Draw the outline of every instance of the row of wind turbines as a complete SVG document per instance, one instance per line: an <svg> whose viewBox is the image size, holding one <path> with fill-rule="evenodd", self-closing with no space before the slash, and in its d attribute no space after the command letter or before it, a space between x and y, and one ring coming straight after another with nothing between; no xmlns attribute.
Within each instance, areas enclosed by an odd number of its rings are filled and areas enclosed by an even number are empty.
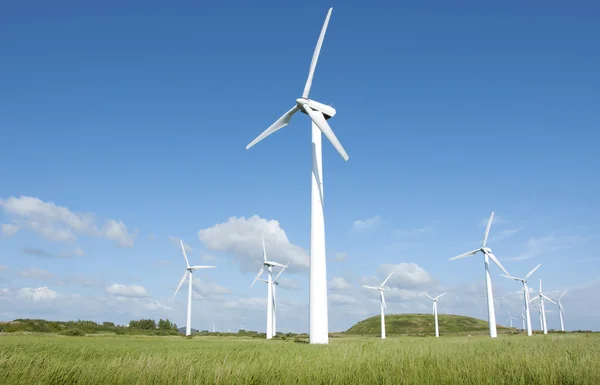
<svg viewBox="0 0 600 385"><path fill-rule="evenodd" d="M488 314L489 332L490 338L496 338L497 334L496 319L489 262L490 258L505 274L501 274L503 277L517 281L522 283L522 287L524 303L524 315L522 312L523 330L527 329L527 335L531 337L532 333L530 310L530 303L539 299L539 305L533 305L538 308L540 324L540 329L544 334L548 333L546 318L546 312L551 312L551 310L546 310L544 302L547 301L557 305L560 319L561 331L565 331L563 315L565 312L561 300L568 290L565 290L558 298L552 299L545 295L542 290L542 279L540 279L539 293L534 298L530 298L527 283L528 278L542 266L539 264L530 271L524 278L520 278L510 275L500 262L494 255L489 247L486 246L494 216L494 212L492 212L487 224L482 247L454 257L449 260L454 260L472 256L480 252L484 254L485 274ZM381 319L381 338L386 339L385 326L385 311L386 305L384 295L385 285L393 273L391 273L383 282L379 287L363 285L365 288L379 291L380 295ZM434 298L423 291L423 294L433 301L433 312L435 327L435 336L439 338L438 312L437 305L438 299L448 293L443 293ZM509 314L507 321L513 328L512 321L517 319Z"/></svg>
<svg viewBox="0 0 600 385"><path fill-rule="evenodd" d="M333 8L329 8L314 51L302 96L295 100L295 105L280 117L262 133L246 146L247 150L275 132L288 125L292 117L299 111L310 117L312 142L311 197L309 287L309 343L314 344L328 344L328 311L324 211L324 195L322 153L322 133L328 139L344 160L348 161L349 157L329 125L328 120L335 116L336 110L332 107L310 99L309 96L317 63ZM488 223L482 247L455 257L450 260L465 258L480 252L484 255L489 329L490 337L497 337L496 323L489 263L490 258L504 273L506 277L522 282L523 286L528 335L531 335L531 323L529 311L529 295L526 285L527 279L539 266L534 269L523 279L511 276L486 245L493 217L493 212ZM259 279L267 283L268 290L267 313L267 339L275 335L276 321L275 289L279 277L287 266L267 260L263 241L263 249L264 263L252 285ZM192 275L197 269L214 268L214 266L190 266L181 241L182 251L186 261L186 271L175 293L175 295L185 280L189 277L187 323L186 332L189 336L191 319ZM379 287L368 287L380 291L382 338L385 338L384 310L386 306L383 293L383 284ZM443 294L434 298L427 296L433 300L434 315L436 320L436 336L440 335L437 323L437 301ZM544 300L555 302L542 294L540 289L541 312L544 326L545 322ZM274 266L282 269L273 280L272 276ZM260 278L266 268L268 274L266 280Z"/></svg>

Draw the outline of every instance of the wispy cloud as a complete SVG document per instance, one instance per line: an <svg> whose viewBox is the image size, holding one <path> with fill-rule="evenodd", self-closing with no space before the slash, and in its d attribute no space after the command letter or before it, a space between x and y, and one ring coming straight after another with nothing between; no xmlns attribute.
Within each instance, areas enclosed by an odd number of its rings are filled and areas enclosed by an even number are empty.
<svg viewBox="0 0 600 385"><path fill-rule="evenodd" d="M381 219L379 216L375 216L370 218L362 220L356 220L353 222L352 229L354 231L360 231L358 232L367 231L373 229L379 226Z"/></svg>
<svg viewBox="0 0 600 385"><path fill-rule="evenodd" d="M493 231L491 232L492 236L489 237L488 242L491 243L497 242L511 237L515 235L520 232L523 228L510 228L512 229L507 229L503 230L497 235L493 235L494 233Z"/></svg>
<svg viewBox="0 0 600 385"><path fill-rule="evenodd" d="M42 249L37 248L33 248L27 247L22 250L23 254L43 258L69 258L77 256L85 256L85 252L80 248L76 248L75 250L67 252L61 252L55 255Z"/></svg>
<svg viewBox="0 0 600 385"><path fill-rule="evenodd" d="M343 261L347 259L348 255L348 253L344 252L339 252L335 254L335 260L338 261Z"/></svg>
<svg viewBox="0 0 600 385"><path fill-rule="evenodd" d="M513 261L526 260L540 255L559 250L565 250L571 248L580 243L587 241L587 238L580 235L558 236L551 234L546 236L538 238L530 238L524 246L524 251L518 255L507 259Z"/></svg>
<svg viewBox="0 0 600 385"><path fill-rule="evenodd" d="M501 216L499 216L496 212L493 219L492 224L493 225L504 224L511 223L512 221ZM478 226L481 227L486 227L488 223L489 219L489 215L484 218L481 218L478 222ZM491 216L491 211L490 214Z"/></svg>
<svg viewBox="0 0 600 385"><path fill-rule="evenodd" d="M397 229L393 231L393 235L397 237L408 237L417 236L423 234L428 233L434 230L434 226L430 224L425 226L414 228L405 228Z"/></svg>

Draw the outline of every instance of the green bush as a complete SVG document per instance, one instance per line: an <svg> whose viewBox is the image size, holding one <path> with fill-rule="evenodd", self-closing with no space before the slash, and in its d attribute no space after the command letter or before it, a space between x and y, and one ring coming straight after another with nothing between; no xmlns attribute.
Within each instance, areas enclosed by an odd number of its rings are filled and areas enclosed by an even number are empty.
<svg viewBox="0 0 600 385"><path fill-rule="evenodd" d="M86 336L86 332L85 334L82 330L76 328L74 329L70 329L62 331L59 333L60 335L71 336Z"/></svg>

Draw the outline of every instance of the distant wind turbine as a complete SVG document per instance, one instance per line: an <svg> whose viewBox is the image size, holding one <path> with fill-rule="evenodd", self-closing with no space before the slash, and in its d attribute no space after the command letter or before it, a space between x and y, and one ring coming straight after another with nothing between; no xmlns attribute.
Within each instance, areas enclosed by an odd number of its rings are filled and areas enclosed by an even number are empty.
<svg viewBox="0 0 600 385"><path fill-rule="evenodd" d="M541 267L541 264L539 264L529 272L524 278L520 278L508 275L501 274L502 276L516 281L520 281L522 283L525 308L526 319L527 329L527 335L530 336L532 335L531 320L530 309L529 305L530 301L529 294L529 290L527 284L527 280L535 271Z"/></svg>
<svg viewBox="0 0 600 385"><path fill-rule="evenodd" d="M384 286L392 275L393 271L382 283L379 287L370 286L364 285L362 286L371 290L375 290L379 291L380 295L381 320L381 339L386 339L385 322L385 308L387 307L385 302L384 293L385 289Z"/></svg>
<svg viewBox="0 0 600 385"><path fill-rule="evenodd" d="M447 293L445 292L443 293L434 298L428 295L428 294L424 292L421 294L424 294L433 301L433 312L435 324L435 337L439 337L438 314L437 303L439 298L440 298Z"/></svg>
<svg viewBox="0 0 600 385"><path fill-rule="evenodd" d="M267 308L267 320L266 335L266 339L271 339L273 336L273 302L272 267L275 266L285 269L288 266L273 261L269 261L267 258L266 250L264 241L264 237L262 237L263 257L264 261L256 277L252 283L250 287L252 288L256 282L261 276L267 267L267 281L268 285Z"/></svg>
<svg viewBox="0 0 600 385"><path fill-rule="evenodd" d="M191 317L192 295L192 290L193 272L200 269L215 268L217 266L201 266L203 265L190 266L185 250L185 248L182 240L180 240L181 250L186 263L186 270L174 294L173 298L174 298L187 277L188 279L188 296L187 313L186 336L191 336Z"/></svg>
<svg viewBox="0 0 600 385"><path fill-rule="evenodd" d="M540 279L540 286L539 293L537 296L530 300L530 302L535 300L539 300L540 302L539 308L540 310L542 324L541 324L543 332L543 334L547 334L548 332L547 327L546 316L546 312L544 304L544 301L547 300L552 303L557 304L553 300L544 295L542 291L542 279Z"/></svg>
<svg viewBox="0 0 600 385"><path fill-rule="evenodd" d="M506 269L502 265L496 257L492 254L492 250L486 246L490 230L494 215L494 212L492 212L486 228L482 247L460 255L450 258L450 260L454 260L463 258L474 255L479 252L482 252L484 256L485 270L485 275L487 295L488 318L489 326L489 334L491 338L496 338L497 336L496 320L491 279L489 265L489 258L507 275L510 275Z"/></svg>
<svg viewBox="0 0 600 385"><path fill-rule="evenodd" d="M556 302L558 306L558 311L560 319L561 329L561 331L565 331L564 327L563 314L565 314L565 312L561 302L562 297L567 293L567 290L565 290L556 300Z"/></svg>
<svg viewBox="0 0 600 385"><path fill-rule="evenodd" d="M279 284L278 278L283 272L287 267L289 264L288 262L280 271L273 280L271 284L272 298L272 336L276 337L276 302L277 304L276 297L276 288ZM261 278L259 279L267 284L269 284L268 280L266 280Z"/></svg>
<svg viewBox="0 0 600 385"><path fill-rule="evenodd" d="M512 327L513 329L513 322L512 324L513 319L516 320L519 318L513 317L511 315L509 310L508 312L508 318L505 322L509 323L511 329Z"/></svg>

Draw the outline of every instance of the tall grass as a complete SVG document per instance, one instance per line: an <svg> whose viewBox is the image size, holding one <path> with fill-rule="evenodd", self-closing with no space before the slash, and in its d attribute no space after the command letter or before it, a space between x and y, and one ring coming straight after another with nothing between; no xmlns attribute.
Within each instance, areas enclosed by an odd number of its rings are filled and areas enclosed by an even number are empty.
<svg viewBox="0 0 600 385"><path fill-rule="evenodd" d="M466 337L426 338L410 337L381 340L354 337L331 339L329 346L319 346L282 341L269 341L240 338L222 338L140 337L118 336L77 337L28 335L2 335L0 339L0 384L128 384L406 384L600 384L600 340L599 336L570 335L536 336L502 336L495 340L484 337Z"/></svg>

